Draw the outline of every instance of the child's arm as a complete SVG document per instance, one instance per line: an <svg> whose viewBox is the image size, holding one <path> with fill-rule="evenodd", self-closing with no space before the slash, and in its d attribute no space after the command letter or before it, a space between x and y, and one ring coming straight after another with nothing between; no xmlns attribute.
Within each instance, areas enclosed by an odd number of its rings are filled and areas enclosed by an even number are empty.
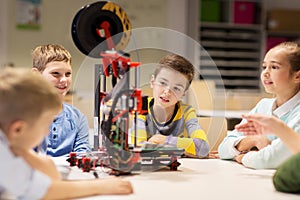
<svg viewBox="0 0 300 200"><path fill-rule="evenodd" d="M62 181L61 176L56 167L53 161L50 157L46 156L41 156L30 150L30 151L22 153L22 156L31 167L37 170L42 172L48 176L52 179L52 183L47 192L43 198L46 199L70 199L82 197L87 196L97 195L114 194L128 194L133 192L130 182L126 181L116 178L111 178L91 180L81 181Z"/></svg>
<svg viewBox="0 0 300 200"><path fill-rule="evenodd" d="M235 158L239 155L242 154L255 146L253 143L255 143L254 138L247 138L247 136L235 129L234 130L227 134L227 135L220 144L218 148L218 152L221 159L231 159L231 160ZM268 106L272 105L273 100L267 99L262 99L249 113L251 114L261 112L259 113L265 112L269 109ZM241 141L245 144L240 144L239 150L238 151L237 147ZM239 123L242 124L246 122L246 120L244 119Z"/></svg>
<svg viewBox="0 0 300 200"><path fill-rule="evenodd" d="M180 148L184 148L185 149L185 153L187 156L198 157L202 158L207 156L209 152L209 147L208 140L206 134L203 129L202 130L200 126L194 109L190 107L184 114L184 119L185 123L184 125L187 131L186 135L183 136L185 137L177 136L173 136L171 135L166 138L165 143L175 145Z"/></svg>
<svg viewBox="0 0 300 200"><path fill-rule="evenodd" d="M245 124L237 125L236 128L238 131L242 132L246 135L251 135L270 134L274 134L280 138L287 145L290 150L294 153L300 152L300 145L299 147L300 139L300 135L295 132L294 130L287 126L284 122L277 118L273 116L268 116L256 114L252 114L254 115L246 115L242 116L248 121Z"/></svg>
<svg viewBox="0 0 300 200"><path fill-rule="evenodd" d="M238 163L242 163L242 160L245 154L253 149L253 147L256 147L257 150L259 150L271 144L271 141L266 138L266 137L258 135L249 135L251 136L247 136L243 139L236 145L236 149L242 153L234 157L234 160L238 162Z"/></svg>
<svg viewBox="0 0 300 200"><path fill-rule="evenodd" d="M168 144L181 148L185 149L185 155L191 157L198 157L202 158L207 156L209 151L209 145L207 141L206 137L201 137L206 134L203 130L199 130L199 133L198 131L190 137L186 137L180 138L182 137L175 136L169 135L171 136L165 136L161 134L156 134L149 138L148 142L150 142L156 144ZM137 140L139 145L142 141L147 141L146 133L146 131L139 131L138 137ZM133 136L132 138L132 143L133 141Z"/></svg>
<svg viewBox="0 0 300 200"><path fill-rule="evenodd" d="M256 147L257 149L261 149L267 146L270 142L268 139L263 136L257 136L245 135L241 132L239 130L235 129L236 130L231 131L223 140L219 146L218 149L219 154L221 159L234 159L239 155L247 152L253 148ZM239 124L244 124L246 120L245 119Z"/></svg>
<svg viewBox="0 0 300 200"><path fill-rule="evenodd" d="M199 138L199 136L201 137L201 135L205 134L203 130L200 130L199 134L197 133L190 137L184 137L168 136L166 142L167 144L171 144L175 145L180 148L184 148L185 150L185 155L190 157L194 157L203 158L208 156L209 150L209 146L207 140L203 139L205 138Z"/></svg>
<svg viewBox="0 0 300 200"><path fill-rule="evenodd" d="M55 181L54 180L43 199L70 199L83 197L87 196L98 195L121 194L128 194L133 193L133 189L131 184L127 181L123 180L119 178L107 178L103 179L90 180L80 181Z"/></svg>
<svg viewBox="0 0 300 200"><path fill-rule="evenodd" d="M271 141L266 138L266 137L258 135L253 135L251 136L247 136L243 139L236 145L236 149L241 152L245 152L249 151L254 147L255 147L259 150L265 147L271 143Z"/></svg>
<svg viewBox="0 0 300 200"><path fill-rule="evenodd" d="M49 156L43 156L38 154L32 150L27 150L29 151L24 151L21 156L22 156L29 165L33 168L41 172L42 172L48 176L53 180L61 180L61 175L57 169L54 162L53 161Z"/></svg>
<svg viewBox="0 0 300 200"><path fill-rule="evenodd" d="M141 146L141 142L142 143L147 141L147 136L146 127L145 122L146 124L146 116L144 115L138 115L137 121L136 127L137 125L137 132L135 135L135 122L133 118L132 122L132 126L130 130L130 135L131 143L134 144L136 139L137 145L137 146Z"/></svg>

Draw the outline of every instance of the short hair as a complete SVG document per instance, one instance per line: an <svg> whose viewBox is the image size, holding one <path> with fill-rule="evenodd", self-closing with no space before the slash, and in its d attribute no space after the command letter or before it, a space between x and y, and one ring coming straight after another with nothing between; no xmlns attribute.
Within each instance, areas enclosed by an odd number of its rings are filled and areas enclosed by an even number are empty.
<svg viewBox="0 0 300 200"><path fill-rule="evenodd" d="M300 70L300 45L298 43L292 42L282 42L271 49L283 49L287 52L287 56L289 60L291 67L290 73L292 74Z"/></svg>
<svg viewBox="0 0 300 200"><path fill-rule="evenodd" d="M56 44L47 44L45 45L41 45L36 47L32 52L33 65L32 67L37 69L42 72L43 71L44 71L46 65L51 62L57 61L61 62L61 61L72 64L71 63L72 57L68 50L65 49L62 45Z"/></svg>
<svg viewBox="0 0 300 200"><path fill-rule="evenodd" d="M62 100L57 91L48 81L39 74L35 73L28 69L16 68L7 68L0 71L0 129L4 129L12 123L17 120L23 120L29 123L31 123L37 120L43 112L57 109L58 112L62 105Z"/></svg>
<svg viewBox="0 0 300 200"><path fill-rule="evenodd" d="M159 61L159 64L155 70L154 73L154 77L156 77L163 67L168 67L184 75L187 79L190 85L194 77L195 71L194 66L186 59L176 54L169 54L165 56Z"/></svg>

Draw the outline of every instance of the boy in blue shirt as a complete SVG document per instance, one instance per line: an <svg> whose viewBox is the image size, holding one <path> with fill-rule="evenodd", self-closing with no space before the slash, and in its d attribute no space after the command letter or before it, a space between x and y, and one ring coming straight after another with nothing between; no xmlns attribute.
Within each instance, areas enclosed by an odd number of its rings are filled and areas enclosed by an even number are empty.
<svg viewBox="0 0 300 200"><path fill-rule="evenodd" d="M66 103L63 103L63 109L61 113L59 113L53 121L50 127L50 133L40 146L40 152L47 152L47 154L55 157L60 156L68 156L70 152L91 152L89 141L89 129L86 117L76 108ZM63 46L55 44L50 44L46 45L42 45L35 48L32 53L33 61L33 66L32 70L41 74L50 82L53 84L62 98L66 95L70 88L72 79L71 56L70 54Z"/></svg>

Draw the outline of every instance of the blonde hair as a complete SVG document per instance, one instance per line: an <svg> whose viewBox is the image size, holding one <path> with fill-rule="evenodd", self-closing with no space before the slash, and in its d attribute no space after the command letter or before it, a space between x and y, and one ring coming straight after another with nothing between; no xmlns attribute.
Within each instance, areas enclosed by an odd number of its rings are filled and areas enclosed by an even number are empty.
<svg viewBox="0 0 300 200"><path fill-rule="evenodd" d="M40 72L44 71L45 67L48 63L56 61L70 63L71 65L71 55L68 50L65 49L62 45L54 44L47 44L45 45L37 46L32 52L33 64L33 68L35 68L39 70Z"/></svg>
<svg viewBox="0 0 300 200"><path fill-rule="evenodd" d="M30 70L23 69L17 68L7 68L0 71L0 129L4 129L12 123L17 120L23 120L29 123L36 121L40 117L43 112L57 109L58 112L62 105L61 99L56 89L44 78L39 74L35 73Z"/></svg>
<svg viewBox="0 0 300 200"><path fill-rule="evenodd" d="M194 66L186 59L176 54L170 54L165 56L160 60L158 67L157 65L157 67L154 72L154 77L156 77L163 67L168 67L184 75L187 79L190 85L194 77L195 71Z"/></svg>

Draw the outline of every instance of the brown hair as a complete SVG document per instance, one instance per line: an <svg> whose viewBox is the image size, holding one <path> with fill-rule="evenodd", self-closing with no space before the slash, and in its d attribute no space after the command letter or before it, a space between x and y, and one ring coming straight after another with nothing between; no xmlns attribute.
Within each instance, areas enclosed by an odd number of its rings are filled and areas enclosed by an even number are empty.
<svg viewBox="0 0 300 200"><path fill-rule="evenodd" d="M168 67L182 74L188 79L190 85L194 77L195 71L194 66L186 59L181 56L174 54L170 54L165 56L160 60L158 67L157 65L157 67L154 72L154 77L156 77L163 67Z"/></svg>
<svg viewBox="0 0 300 200"><path fill-rule="evenodd" d="M34 122L43 112L56 109L58 112L62 104L61 99L57 91L47 80L43 78L40 74L34 73L30 70L27 70L19 68L7 68L0 71L0 128L3 129L8 126L13 122L17 120L23 120L29 123Z"/></svg>
<svg viewBox="0 0 300 200"><path fill-rule="evenodd" d="M69 52L63 46L56 44L49 44L45 45L37 46L32 52L33 64L33 68L37 68L40 72L44 71L46 65L51 62L56 61L63 61L71 64L71 56Z"/></svg>
<svg viewBox="0 0 300 200"><path fill-rule="evenodd" d="M282 49L286 50L288 59L291 66L291 70L290 73L292 74L300 70L300 45L294 42L283 42L272 48L273 49L278 49L282 48Z"/></svg>

